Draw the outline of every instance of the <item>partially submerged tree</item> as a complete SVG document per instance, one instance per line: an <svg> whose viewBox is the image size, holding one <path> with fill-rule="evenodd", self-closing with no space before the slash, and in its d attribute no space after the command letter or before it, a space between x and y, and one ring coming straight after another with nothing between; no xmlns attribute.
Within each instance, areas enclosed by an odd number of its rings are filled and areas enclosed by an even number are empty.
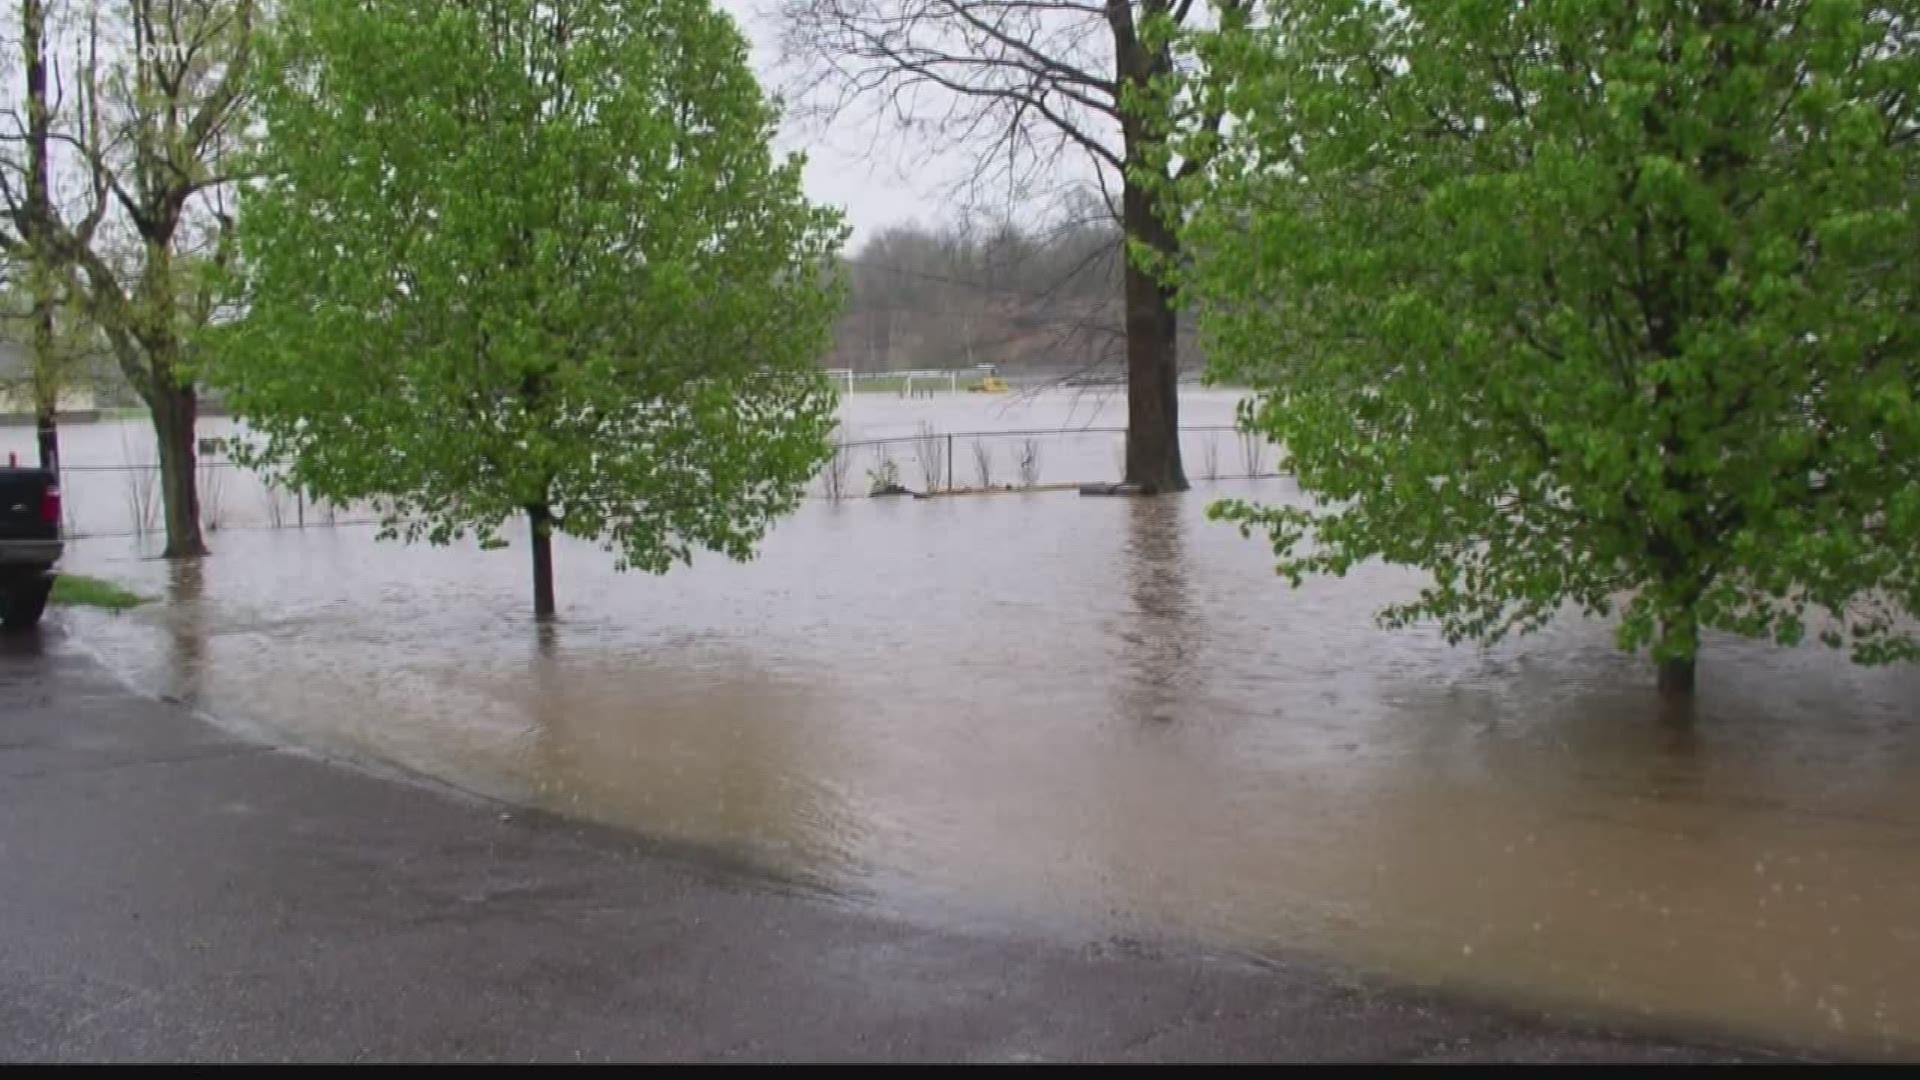
<svg viewBox="0 0 1920 1080"><path fill-rule="evenodd" d="M1122 281L1129 414L1124 479L1149 492L1184 490L1188 485L1181 458L1178 425L1177 307L1173 291L1148 270L1151 265L1181 258L1168 182L1191 173L1205 157L1206 140L1187 141L1184 155L1167 152L1170 131L1210 132L1219 114L1185 109L1186 100L1157 92L1178 67L1172 28L1244 12L1247 0L783 0L778 5L787 59L805 73L802 89L836 115L864 108L875 121L978 157L971 181L1019 200L1091 179L1134 250Z"/></svg>
<svg viewBox="0 0 1920 1080"><path fill-rule="evenodd" d="M39 33L22 35L27 85L24 122L11 132L0 165L0 194L8 228L0 234L0 248L35 265L50 288L69 289L152 414L158 445L168 558L205 555L200 526L196 472L198 397L193 366L195 340L212 314L209 268L223 262L227 221L220 202L232 179L228 162L241 143L245 76L256 26L257 0L73 0L58 7L65 17L55 21L48 0L23 0L23 25ZM72 177L73 198L61 199L52 192L64 173Z"/></svg>
<svg viewBox="0 0 1920 1080"><path fill-rule="evenodd" d="M776 160L768 147L778 119L752 76L742 35L705 0L288 0L262 73L263 180L243 201L240 230L245 309L214 375L258 437L246 456L284 469L290 482L318 499L379 501L389 534L444 543L469 532L490 546L511 517L529 519L537 616L554 613L550 539L555 531L604 542L628 566L661 573L702 546L746 559L775 516L792 508L827 455L836 397L814 363L827 347L842 292L830 266L844 232L835 214L805 201L798 158Z"/></svg>
<svg viewBox="0 0 1920 1080"><path fill-rule="evenodd" d="M1793 643L1809 632L1871 664L1917 654L1909 616L1920 608L1920 30L1912 0L1544 0L1540 2L1291 0L1273 5L1266 27L1202 36L1208 101L1229 113L1221 156L1183 192L1196 211L1182 238L1199 257L1185 278L1217 369L1260 390L1244 421L1283 444L1311 506L1225 506L1226 516L1270 533L1283 574L1341 573L1370 558L1426 569L1434 580L1416 599L1382 613L1389 625L1434 619L1453 641L1536 629L1568 604L1594 616L1618 612L1622 647L1652 647L1664 692L1690 692L1702 628Z"/></svg>
<svg viewBox="0 0 1920 1080"><path fill-rule="evenodd" d="M51 26L47 0L19 0L20 69L24 77L23 93L8 136L18 149L0 158L0 191L6 197L10 230L0 233L0 244L10 256L10 300L25 299L25 305L9 304L8 315L24 318L33 328L28 336L26 396L34 411L39 466L52 471L58 468L58 403L67 368L56 341L55 310L65 295L58 257L50 240L60 220L52 189L53 113L48 81Z"/></svg>

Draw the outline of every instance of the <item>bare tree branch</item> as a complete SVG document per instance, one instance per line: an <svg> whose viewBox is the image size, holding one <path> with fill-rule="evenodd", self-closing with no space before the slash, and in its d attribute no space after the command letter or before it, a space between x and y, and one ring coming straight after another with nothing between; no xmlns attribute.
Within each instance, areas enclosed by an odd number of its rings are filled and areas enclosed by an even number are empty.
<svg viewBox="0 0 1920 1080"><path fill-rule="evenodd" d="M1113 249L1124 252L1129 242L1153 256L1139 264L1123 258L1101 319L1070 319L1071 338L1103 342L1093 355L1102 359L1124 352L1129 375L1128 479L1149 492L1184 488L1177 433L1178 318L1171 289L1155 275L1180 257L1173 184L1205 163L1170 159L1169 138L1181 127L1216 134L1225 120L1167 86L1178 73L1174 42L1161 33L1169 19L1176 27L1212 11L1221 19L1241 19L1251 0L1111 0L779 0L784 64L796 78L789 98L813 105L829 123L853 120L904 131L968 158L971 166L958 186L971 195L1004 183L1005 212L1029 215L1038 189L1098 193L1097 204L1125 237ZM879 319L890 348L896 317L890 308Z"/></svg>

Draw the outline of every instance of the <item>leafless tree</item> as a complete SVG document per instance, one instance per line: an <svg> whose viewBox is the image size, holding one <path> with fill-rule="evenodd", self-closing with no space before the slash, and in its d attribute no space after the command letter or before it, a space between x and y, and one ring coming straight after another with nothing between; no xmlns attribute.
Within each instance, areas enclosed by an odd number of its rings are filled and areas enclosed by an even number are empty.
<svg viewBox="0 0 1920 1080"><path fill-rule="evenodd" d="M982 363L1056 376L1081 374L1115 358L1114 345L1123 342L1120 291L1124 244L1119 230L1096 201L1071 207L1063 218L1038 225L1003 220L987 226L971 218L934 227L895 225L870 236L847 262L853 290L829 366L873 371L903 368L971 368Z"/></svg>
<svg viewBox="0 0 1920 1080"><path fill-rule="evenodd" d="M1163 261L1180 256L1163 182L1200 166L1200 161L1173 159L1163 151L1175 125L1219 126L1219 116L1187 116L1159 90L1176 71L1177 56L1166 35L1149 28L1242 17L1250 0L777 0L783 59L793 77L789 95L828 119L875 123L973 154L967 194L1023 203L1091 183L1127 239ZM1121 276L1129 413L1124 479L1148 493L1186 488L1178 437L1176 306L1173 294L1148 268L1129 258Z"/></svg>

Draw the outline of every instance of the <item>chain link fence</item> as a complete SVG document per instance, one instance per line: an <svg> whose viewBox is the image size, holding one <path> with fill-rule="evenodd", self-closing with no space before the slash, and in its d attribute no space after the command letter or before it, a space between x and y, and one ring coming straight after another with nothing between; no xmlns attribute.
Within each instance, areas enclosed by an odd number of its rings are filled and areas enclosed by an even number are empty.
<svg viewBox="0 0 1920 1080"><path fill-rule="evenodd" d="M843 440L809 486L809 497L831 500L867 497L879 491L898 489L925 494L1068 488L1123 478L1126 430L1122 427L1081 427L1011 430L943 431L924 425L912 435ZM217 440L206 440L197 469L203 530L300 528L374 524L382 518L378 506L364 502L342 505L312 503L267 473L236 465L221 453ZM62 467L66 532L71 538L148 535L162 530L159 467L152 460L132 460L120 465L75 464ZM1278 476L1279 457L1273 444L1227 425L1183 427L1180 436L1186 476L1194 483Z"/></svg>
<svg viewBox="0 0 1920 1080"><path fill-rule="evenodd" d="M834 455L814 482L814 495L829 499L853 498L898 488L926 494L1077 487L1082 484L1115 481L1125 477L1125 427L1092 427L944 432L924 424L917 434L838 442ZM1183 464L1190 482L1276 477L1281 462L1273 443L1227 424L1182 427L1180 437Z"/></svg>

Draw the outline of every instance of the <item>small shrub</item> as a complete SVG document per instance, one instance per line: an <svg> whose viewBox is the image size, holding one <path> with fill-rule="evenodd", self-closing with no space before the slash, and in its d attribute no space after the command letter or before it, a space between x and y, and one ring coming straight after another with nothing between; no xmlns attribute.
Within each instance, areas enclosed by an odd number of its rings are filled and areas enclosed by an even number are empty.
<svg viewBox="0 0 1920 1080"><path fill-rule="evenodd" d="M852 451L837 440L833 443L832 453L822 468L822 477L825 496L832 501L839 501L845 497L847 484L852 464Z"/></svg>
<svg viewBox="0 0 1920 1080"><path fill-rule="evenodd" d="M204 527L210 532L218 531L224 521L223 506L224 482L227 469L219 463L207 462L202 460L197 468L201 515Z"/></svg>
<svg viewBox="0 0 1920 1080"><path fill-rule="evenodd" d="M1252 477L1260 475L1264 462L1265 440L1259 433L1243 431L1238 434L1245 476Z"/></svg>
<svg viewBox="0 0 1920 1080"><path fill-rule="evenodd" d="M1040 472L1040 440L1029 437L1022 440L1017 466L1021 484L1026 487L1038 486Z"/></svg>
<svg viewBox="0 0 1920 1080"><path fill-rule="evenodd" d="M875 494L898 485L899 470L888 449L883 445L875 449L876 467L868 472L869 494Z"/></svg>
<svg viewBox="0 0 1920 1080"><path fill-rule="evenodd" d="M277 481L271 478L263 478L262 491L269 527L277 529L284 526L286 506L285 496Z"/></svg>
<svg viewBox="0 0 1920 1080"><path fill-rule="evenodd" d="M947 438L936 431L931 423L923 421L919 426L919 432L915 440L916 456L922 474L925 490L929 492L939 490L945 479Z"/></svg>
<svg viewBox="0 0 1920 1080"><path fill-rule="evenodd" d="M132 529L135 535L144 536L155 530L157 503L156 496L157 470L147 465L138 465L129 469L123 474L125 487L124 493Z"/></svg>

